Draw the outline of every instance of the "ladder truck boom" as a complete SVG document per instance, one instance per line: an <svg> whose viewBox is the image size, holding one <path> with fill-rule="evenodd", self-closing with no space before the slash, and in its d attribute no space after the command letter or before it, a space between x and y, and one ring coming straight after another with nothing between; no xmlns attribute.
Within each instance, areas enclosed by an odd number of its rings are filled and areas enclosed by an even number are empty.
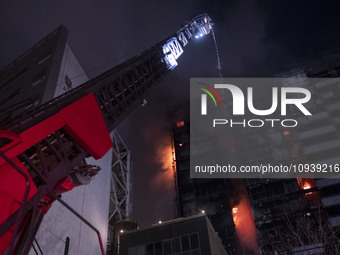
<svg viewBox="0 0 340 255"><path fill-rule="evenodd" d="M91 156L97 159L102 158L113 145L109 133L132 111L135 106L140 104L150 88L161 81L167 74L177 66L177 59L182 55L184 47L192 40L202 37L210 33L213 25L210 18L206 13L192 19L173 35L138 55L100 75L80 86L44 104L20 112L16 109L13 113L0 112L0 203L2 207L0 214L0 254L13 255L21 255L28 254L37 231L44 215L48 210L54 200L59 199L61 193L71 190L76 186L89 183L92 177L99 171L98 167L86 164L85 158ZM104 251L100 240L101 251L104 255Z"/></svg>

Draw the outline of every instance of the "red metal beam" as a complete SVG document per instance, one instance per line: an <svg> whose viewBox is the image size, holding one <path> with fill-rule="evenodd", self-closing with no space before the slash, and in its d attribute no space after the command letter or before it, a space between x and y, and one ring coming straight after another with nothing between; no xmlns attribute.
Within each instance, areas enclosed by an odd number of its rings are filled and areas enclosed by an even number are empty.
<svg viewBox="0 0 340 255"><path fill-rule="evenodd" d="M20 154L59 129L63 128L65 132L91 156L96 159L103 157L113 145L108 131L93 92L66 107L54 115L23 132L18 134L5 130L0 130L0 138L5 138L11 140L11 142L2 147L0 150L26 173L28 174L27 170L23 164L17 158ZM0 203L2 207L0 211L0 225L15 212L20 208L22 200L26 187L26 183L23 177L16 171L2 158L0 158ZM7 249L11 238L13 226L4 235L0 237L0 255ZM37 188L34 184L31 178L28 178L31 185L28 197L28 200L37 193ZM18 219L19 222L23 219Z"/></svg>

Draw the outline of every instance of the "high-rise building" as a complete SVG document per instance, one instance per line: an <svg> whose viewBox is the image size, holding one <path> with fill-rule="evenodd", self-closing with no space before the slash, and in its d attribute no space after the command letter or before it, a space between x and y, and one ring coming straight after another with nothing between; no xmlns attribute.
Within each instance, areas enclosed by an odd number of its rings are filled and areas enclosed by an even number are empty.
<svg viewBox="0 0 340 255"><path fill-rule="evenodd" d="M246 179L242 182L233 180L225 183L220 191L220 196L214 200L215 190L223 180L202 180L189 178L189 156L190 124L186 118L177 118L177 125L174 130L174 141L176 152L177 178L177 201L178 215L187 215L204 207L202 202L201 190L206 190L207 198L205 207L213 208L212 212L216 213L215 201L226 204L228 212L220 214L230 219L227 229L236 233L239 244L238 248L228 250L228 239L223 239L223 221L215 228L229 252L245 253L244 247L250 245L242 236L242 224L244 213L250 208L253 223L256 228L254 242L258 242L249 254L257 254L256 249L261 254L277 254L281 252L297 252L315 254L319 253L338 254L334 251L340 247L334 242L338 236L338 227L340 223L340 180L335 178L323 179L292 178L284 179L262 178ZM299 126L293 129L278 127L267 129L246 128L230 130L229 137L222 141L226 146L226 156L233 164L242 165L255 165L266 164L277 165L291 163L320 163L332 164L334 168L339 162L339 151L340 147L339 132L340 111L339 100L339 68L334 68L322 72L295 70L278 77L293 78L298 82L307 78L329 78L304 85L307 89L311 91L313 96L308 105L308 109L312 111L312 115L307 117L299 117L292 108L288 110L298 120ZM202 150L213 151L212 147L203 138L200 142ZM293 83L284 86L301 86ZM324 234L328 233L327 239Z"/></svg>
<svg viewBox="0 0 340 255"><path fill-rule="evenodd" d="M320 71L309 72L308 77L314 78L312 77L324 78L320 82L315 84L314 89L315 93L318 95L319 105L315 120L312 125L309 125L304 132L300 132L300 138L302 142L307 142L304 152L308 160L312 162L317 161L335 166L339 165L340 157L339 153L340 149L340 103L340 67L335 67ZM338 178L316 179L316 185L320 193L322 205L325 209L329 218L329 221L332 226L339 228L340 224L340 173ZM322 143L317 142L322 139Z"/></svg>
<svg viewBox="0 0 340 255"><path fill-rule="evenodd" d="M234 224L231 212L228 181L224 179L191 179L190 176L190 128L189 119L182 109L188 109L184 105L173 111L171 119L175 125L173 131L173 138L175 153L176 165L175 169L176 203L176 217L188 217L203 212L207 215L217 234L221 240L228 254L238 254L238 245L236 240Z"/></svg>
<svg viewBox="0 0 340 255"><path fill-rule="evenodd" d="M247 183L251 205L257 230L261 254L270 254L282 252L299 252L303 254L337 254L340 245L336 244L339 221L339 210L340 198L339 194L340 186L339 179L334 178L312 179L296 178L298 179L248 179ZM338 68L317 73L312 71L297 70L285 76L303 79L307 77L316 78L327 78L305 85L312 93L313 97L308 106L312 113L309 117L297 117L300 126L293 130L272 130L270 137L268 132L264 132L260 135L268 141L268 152L271 160L264 162L274 164L286 163L319 164L336 165L340 158L339 153L340 143L338 130L340 113L338 104L339 94L335 92L339 89Z"/></svg>

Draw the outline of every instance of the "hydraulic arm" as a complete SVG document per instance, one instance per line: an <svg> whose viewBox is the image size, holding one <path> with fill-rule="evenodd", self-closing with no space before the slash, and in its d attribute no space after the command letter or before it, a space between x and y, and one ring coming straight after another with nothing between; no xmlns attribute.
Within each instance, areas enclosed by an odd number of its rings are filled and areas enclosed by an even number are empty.
<svg viewBox="0 0 340 255"><path fill-rule="evenodd" d="M62 193L72 189L78 185L87 184L99 169L95 166L87 165L84 159L89 156L99 159L113 146L109 134L136 105L140 105L147 91L161 80L168 73L177 66L177 60L184 51L184 47L192 40L202 37L210 33L212 26L211 19L205 14L196 17L187 23L175 34L122 64L115 67L82 85L42 105L20 112L13 113L10 118L0 112L0 203L3 207L0 213L0 254L27 254L30 248L43 216L48 210L52 203Z"/></svg>

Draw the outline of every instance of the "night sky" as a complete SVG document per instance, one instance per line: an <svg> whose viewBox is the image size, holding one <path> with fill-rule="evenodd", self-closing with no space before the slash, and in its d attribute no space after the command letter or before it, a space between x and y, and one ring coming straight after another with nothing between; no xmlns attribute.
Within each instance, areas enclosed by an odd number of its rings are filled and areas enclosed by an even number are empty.
<svg viewBox="0 0 340 255"><path fill-rule="evenodd" d="M43 0L25 1L12 0L0 2L0 68L4 67L26 50L62 23L69 30L68 43L89 77L93 77L150 47L177 31L184 22L201 13L208 13L215 24L215 33L222 63L222 72L225 77L268 77L300 67L325 66L340 62L340 1L311 0L295 1L280 0L270 1L210 1L206 0L168 1L147 0L143 1L110 0L54 1ZM159 150L170 143L171 124L167 117L171 107L187 101L189 96L189 77L218 77L216 54L213 40L211 36L193 42L186 49L179 61L179 66L158 85L147 98L148 104L144 107L139 107L117 128L131 150L134 163L133 183L134 187L134 218L143 226L172 218L174 210L173 206L174 192L171 185L161 169Z"/></svg>

